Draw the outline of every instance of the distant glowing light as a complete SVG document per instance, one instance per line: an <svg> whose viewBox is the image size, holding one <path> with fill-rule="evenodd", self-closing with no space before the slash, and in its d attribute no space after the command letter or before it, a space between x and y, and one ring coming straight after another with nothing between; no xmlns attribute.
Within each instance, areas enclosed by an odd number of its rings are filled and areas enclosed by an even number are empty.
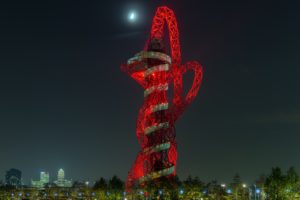
<svg viewBox="0 0 300 200"><path fill-rule="evenodd" d="M182 188L180 191L181 196L184 192L184 190Z"/></svg>
<svg viewBox="0 0 300 200"><path fill-rule="evenodd" d="M135 22L137 19L137 13L133 11L131 11L128 15L128 20L131 22Z"/></svg>
<svg viewBox="0 0 300 200"><path fill-rule="evenodd" d="M256 189L256 194L260 194L261 190L260 189Z"/></svg>

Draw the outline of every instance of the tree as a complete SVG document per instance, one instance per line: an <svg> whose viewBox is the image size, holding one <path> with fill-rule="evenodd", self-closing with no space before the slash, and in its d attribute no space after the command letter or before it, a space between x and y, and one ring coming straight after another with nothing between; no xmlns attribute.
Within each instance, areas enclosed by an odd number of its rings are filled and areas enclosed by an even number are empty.
<svg viewBox="0 0 300 200"><path fill-rule="evenodd" d="M209 182L207 185L207 190L209 198L209 199L214 200L225 200L226 198L226 192L224 188L219 184L218 183L215 179L214 181Z"/></svg>
<svg viewBox="0 0 300 200"><path fill-rule="evenodd" d="M268 199L273 200L285 200L286 198L284 194L284 189L286 184L285 177L279 167L275 167L277 168L272 168L271 174L266 178L265 187L266 185L266 192L268 195Z"/></svg>
<svg viewBox="0 0 300 200"><path fill-rule="evenodd" d="M294 167L290 167L287 172L285 179L285 187L284 191L286 195L289 200L295 199L296 197L299 193L300 192L298 187L299 185L299 177Z"/></svg>
<svg viewBox="0 0 300 200"><path fill-rule="evenodd" d="M97 181L96 182L93 187L95 190L100 190L107 191L108 187L106 180L102 177Z"/></svg>
<svg viewBox="0 0 300 200"><path fill-rule="evenodd" d="M294 167L290 167L287 172L286 179L286 181L290 184L294 184L298 182L299 180L299 176L296 171Z"/></svg>
<svg viewBox="0 0 300 200"><path fill-rule="evenodd" d="M114 176L109 180L108 185L108 196L110 196L110 198L115 199L121 199L123 195L124 189L124 183L120 178L115 175L116 176Z"/></svg>
<svg viewBox="0 0 300 200"><path fill-rule="evenodd" d="M199 199L203 196L204 184L204 183L200 181L198 177L194 177L194 179L192 176L188 176L186 180L183 183L184 188L184 192L186 199Z"/></svg>

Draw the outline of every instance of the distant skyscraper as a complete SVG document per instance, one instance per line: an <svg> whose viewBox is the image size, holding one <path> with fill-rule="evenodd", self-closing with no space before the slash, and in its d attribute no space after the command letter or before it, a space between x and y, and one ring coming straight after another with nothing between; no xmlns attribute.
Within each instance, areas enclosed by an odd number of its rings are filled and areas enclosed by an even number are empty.
<svg viewBox="0 0 300 200"><path fill-rule="evenodd" d="M40 181L45 184L49 183L49 177L50 179L49 174L48 172L41 172L40 175Z"/></svg>
<svg viewBox="0 0 300 200"><path fill-rule="evenodd" d="M20 187L22 184L21 177L22 179L22 172L20 170L16 169L12 169L14 168L10 169L10 170L6 172L5 180L7 185L11 186Z"/></svg>
<svg viewBox="0 0 300 200"><path fill-rule="evenodd" d="M65 177L65 173L63 169L59 169L57 177L57 180L53 182L59 187L71 187L72 185L72 181L66 180Z"/></svg>
<svg viewBox="0 0 300 200"><path fill-rule="evenodd" d="M63 169L60 169L58 172L57 181L62 182L63 182L65 178L65 174Z"/></svg>
<svg viewBox="0 0 300 200"><path fill-rule="evenodd" d="M40 180L38 181L33 181L33 180L31 181L32 187L41 188L42 188L47 184L49 183L50 177L48 172L40 172Z"/></svg>

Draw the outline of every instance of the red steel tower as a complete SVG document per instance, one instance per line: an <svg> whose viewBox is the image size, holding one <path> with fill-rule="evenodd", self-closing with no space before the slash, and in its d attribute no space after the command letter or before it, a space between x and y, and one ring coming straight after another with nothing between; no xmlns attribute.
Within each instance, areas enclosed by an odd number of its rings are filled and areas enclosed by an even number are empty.
<svg viewBox="0 0 300 200"><path fill-rule="evenodd" d="M142 149L139 153L133 166L129 172L126 184L126 189L130 191L132 187L145 183L150 180L158 179L162 177L170 177L176 174L177 150L177 146L175 138L175 129L174 124L185 109L195 98L199 90L202 80L203 73L201 65L195 61L181 65L181 54L177 22L173 11L167 7L159 7L153 20L150 38L147 42L143 51L136 54L133 58L129 59L126 65L122 65L121 69L127 73L143 87L144 91L144 103L139 112L137 121L136 134ZM191 88L185 97L183 97L183 74L190 70L194 71L194 80ZM168 54L164 38L164 32L165 22L169 32L170 57ZM173 85L173 95L167 92Z"/></svg>

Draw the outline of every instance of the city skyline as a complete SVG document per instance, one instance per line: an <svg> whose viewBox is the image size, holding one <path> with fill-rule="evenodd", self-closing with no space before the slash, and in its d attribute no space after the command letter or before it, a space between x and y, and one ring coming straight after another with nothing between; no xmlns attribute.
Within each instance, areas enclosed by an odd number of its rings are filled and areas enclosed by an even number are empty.
<svg viewBox="0 0 300 200"><path fill-rule="evenodd" d="M29 185L33 187L37 187L37 188L46 186L45 185L45 184L52 183L56 184L59 187L71 187L72 179L67 179L65 175L65 170L61 168L57 170L55 175L51 175L47 170L43 170L39 172L39 180L32 177L28 180L24 180L22 176L23 175L22 170L14 168L11 168L5 172L5 178L3 181L0 177L0 182L4 183L8 185L14 185L16 184L10 184L8 178L12 172L14 174L19 173L18 177L19 181L16 185ZM83 180L87 182L87 179ZM79 180L74 180L77 181L81 181Z"/></svg>
<svg viewBox="0 0 300 200"><path fill-rule="evenodd" d="M165 4L177 13L183 52L182 61L197 60L203 65L205 75L199 95L178 122L175 130L178 143L178 176L184 178L191 174L205 181L216 180L228 182L236 172L247 182L251 182L262 173L267 174L271 167L279 166L286 170L290 165L300 170L300 160L297 159L300 149L298 144L300 127L299 58L300 48L299 33L299 2L281 1L264 2L256 0L250 2L238 1L156 1L143 0L135 1L119 0L91 1L87 2L77 1L70 3L58 1L45 2L39 1L26 2L18 0L13 2L0 2L0 22L2 26L0 34L0 132L1 136L0 157L0 178L4 179L6 170L14 167L21 170L25 180L38 179L39 171L47 171L54 176L59 168L65 169L73 180L96 180L100 177L108 178L116 174L124 180L140 148L136 140L135 131L136 116L143 101L142 89L120 71L120 63L135 54L138 49L142 50L144 42L148 37L152 18L157 6ZM137 12L135 21L128 21L127 16L132 9Z"/></svg>

